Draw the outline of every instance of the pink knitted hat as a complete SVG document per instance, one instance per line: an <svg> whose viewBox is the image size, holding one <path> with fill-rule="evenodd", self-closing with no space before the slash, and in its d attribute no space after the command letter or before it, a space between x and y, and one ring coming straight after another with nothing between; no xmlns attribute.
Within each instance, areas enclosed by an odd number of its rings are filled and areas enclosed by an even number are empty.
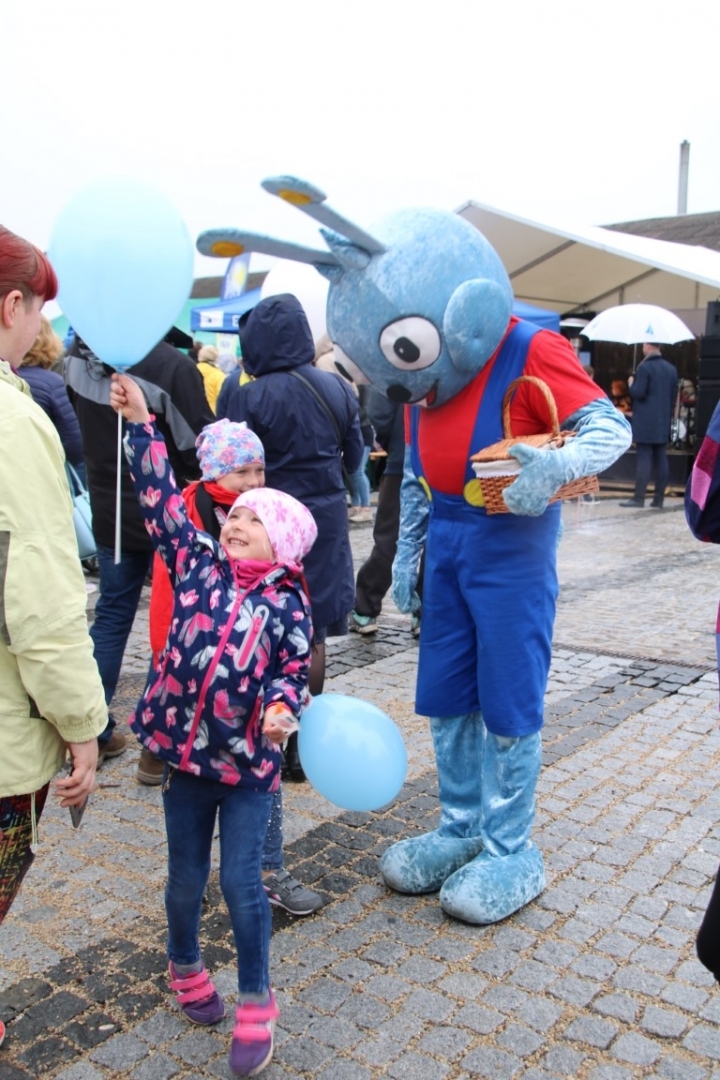
<svg viewBox="0 0 720 1080"><path fill-rule="evenodd" d="M312 547L317 536L317 528L314 518L308 509L296 499L286 493L265 487L245 492L236 499L231 510L237 507L245 507L253 511L262 522L266 530L277 562L293 566L300 566L304 557Z"/></svg>
<svg viewBox="0 0 720 1080"><path fill-rule="evenodd" d="M230 473L236 468L256 462L265 463L264 449L261 440L244 422L236 423L225 418L204 427L196 439L196 447L203 481L214 481Z"/></svg>

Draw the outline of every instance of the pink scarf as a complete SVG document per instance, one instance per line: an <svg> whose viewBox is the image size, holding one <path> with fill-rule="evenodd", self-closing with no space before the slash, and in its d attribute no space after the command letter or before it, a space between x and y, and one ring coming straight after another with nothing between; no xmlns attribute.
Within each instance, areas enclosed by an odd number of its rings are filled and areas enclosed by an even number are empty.
<svg viewBox="0 0 720 1080"><path fill-rule="evenodd" d="M275 561L247 559L230 559L236 583L239 588L247 590L253 585L259 583L270 570L277 565Z"/></svg>

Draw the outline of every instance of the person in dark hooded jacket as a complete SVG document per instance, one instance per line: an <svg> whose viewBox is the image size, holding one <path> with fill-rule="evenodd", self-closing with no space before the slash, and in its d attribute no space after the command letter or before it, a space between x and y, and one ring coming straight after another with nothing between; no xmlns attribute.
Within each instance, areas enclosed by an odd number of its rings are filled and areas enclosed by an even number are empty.
<svg viewBox="0 0 720 1080"><path fill-rule="evenodd" d="M218 401L217 419L225 417L235 422L245 421L261 440L265 449L267 486L290 493L310 510L318 526L318 539L303 563L310 596L315 637L310 676L310 693L316 695L322 691L325 667L325 638L328 632L347 633L347 618L354 605L355 591L343 466L348 473L356 472L364 455L357 400L348 384L314 366L315 344L303 309L296 297L286 293L261 300L250 314L242 336L243 367L254 380L240 387L235 376Z"/></svg>

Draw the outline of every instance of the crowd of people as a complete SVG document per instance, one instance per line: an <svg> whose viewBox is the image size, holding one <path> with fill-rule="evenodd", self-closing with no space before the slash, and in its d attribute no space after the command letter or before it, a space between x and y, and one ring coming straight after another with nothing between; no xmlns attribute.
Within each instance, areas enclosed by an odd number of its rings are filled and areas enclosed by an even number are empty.
<svg viewBox="0 0 720 1080"><path fill-rule="evenodd" d="M165 340L119 375L76 333L67 353L40 310L58 291L53 268L40 250L0 226L0 453L15 466L3 472L0 499L0 716L3 750L0 760L0 923L6 915L32 861L37 825L51 789L63 807L83 807L102 763L126 752L130 732L140 745L137 780L161 787L169 858L165 899L169 985L184 1015L196 1025L214 1025L225 1016L225 1005L203 962L198 931L216 821L220 832L220 880L238 950L238 995L230 1054L230 1067L239 1076L255 1075L270 1061L278 1011L269 976L270 904L302 917L320 909L325 900L284 868L282 781L304 779L296 742L301 711L325 686L325 639L352 631L372 636L391 582L398 543L406 438L402 407L369 388L358 389L322 362L301 304L291 295L267 297L252 310L242 330L243 370L224 376L213 347L194 348L190 357ZM667 479L654 435L639 426L649 396L664 432L677 385L676 370L651 347L630 386L613 387L613 404L632 418L638 452L638 480L632 505L643 504L651 465L656 467L655 505L661 506ZM150 579L150 661L145 688L125 731L110 710L142 591ZM99 598L88 630L85 579L78 557L64 459L73 465L89 489L98 559ZM688 496L688 519L697 536L716 541L717 430L699 456ZM370 555L354 579L348 524L371 520L367 462L373 448L385 454ZM717 888L698 943L700 958L720 978L715 940L720 898ZM115 552L118 413L124 428L119 562ZM420 631L422 559L418 561L406 607Z"/></svg>

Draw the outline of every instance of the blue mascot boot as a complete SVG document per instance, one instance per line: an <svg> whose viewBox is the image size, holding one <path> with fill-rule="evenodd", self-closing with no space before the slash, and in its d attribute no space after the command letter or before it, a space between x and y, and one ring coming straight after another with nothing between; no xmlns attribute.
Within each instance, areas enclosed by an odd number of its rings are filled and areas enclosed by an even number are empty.
<svg viewBox="0 0 720 1080"><path fill-rule="evenodd" d="M389 848L382 857L380 867L383 878L389 887L401 893L418 894L438 891L446 879L476 857L482 849L481 826L482 799L481 784L484 724L480 712L455 717L433 718L430 722L437 764L442 812L439 830L398 842Z"/></svg>
<svg viewBox="0 0 720 1080"><path fill-rule="evenodd" d="M535 790L541 762L541 738L539 733L518 738L506 738L486 732L483 768L483 789L482 854L447 878L440 892L441 907L450 916L472 924L492 924L507 917L524 906L541 893L546 885L542 855L529 838L535 812Z"/></svg>

